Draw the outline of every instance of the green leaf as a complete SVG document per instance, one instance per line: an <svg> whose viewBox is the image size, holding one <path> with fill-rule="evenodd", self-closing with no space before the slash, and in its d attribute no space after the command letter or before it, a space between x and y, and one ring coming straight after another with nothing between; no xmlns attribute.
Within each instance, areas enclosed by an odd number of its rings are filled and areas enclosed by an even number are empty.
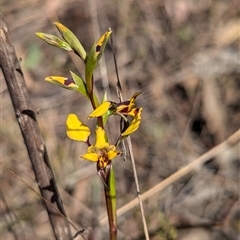
<svg viewBox="0 0 240 240"><path fill-rule="evenodd" d="M75 83L78 87L78 91L84 96L88 98L89 97L86 89L86 83L77 75L71 71L70 72L70 73L72 77L75 82Z"/></svg>
<svg viewBox="0 0 240 240"><path fill-rule="evenodd" d="M73 51L73 50L69 44L61 39L54 35L38 32L37 31L36 35L43 40L49 44L56 47L61 48L68 51Z"/></svg>
<svg viewBox="0 0 240 240"><path fill-rule="evenodd" d="M106 100L107 102L107 91L105 91L105 92L102 99L101 103L105 102Z"/></svg>
<svg viewBox="0 0 240 240"><path fill-rule="evenodd" d="M54 24L57 28L60 33L65 41L69 44L76 54L82 58L85 62L86 56L86 52L79 40L74 34L72 31L62 24L57 22L54 22Z"/></svg>
<svg viewBox="0 0 240 240"><path fill-rule="evenodd" d="M78 87L78 90L77 91L81 93L84 96L88 98L89 98L89 96L87 92L86 85L86 83L76 74L71 71L70 72L70 73L75 83ZM93 98L95 103L95 106L98 107L99 103L97 98L95 94L93 94Z"/></svg>

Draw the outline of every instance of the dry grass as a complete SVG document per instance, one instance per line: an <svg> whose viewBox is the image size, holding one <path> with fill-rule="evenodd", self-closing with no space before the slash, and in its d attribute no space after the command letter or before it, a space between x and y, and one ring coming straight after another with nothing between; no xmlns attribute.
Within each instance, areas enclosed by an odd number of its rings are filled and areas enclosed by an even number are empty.
<svg viewBox="0 0 240 240"><path fill-rule="evenodd" d="M91 110L90 106L82 96L51 85L42 80L48 75L67 75L69 69L76 72L84 68L77 59L58 49L41 42L35 35L36 31L55 33L51 22L58 20L69 27L80 39L87 50L94 40L97 31L104 32L108 27L112 28L116 44L118 65L125 97L127 98L137 91L142 91L142 95L138 98L138 105L144 107L143 118L140 130L133 135L132 139L142 193L147 191L182 167L223 141L239 129L240 116L239 39L239 4L235 1L113 1L58 1L21 0L16 3L12 1L4 1L2 5L3 13L19 57L23 59L22 64L30 95L36 110L40 109L38 117L40 128L49 152L50 158L69 218L75 225L87 228L86 233L92 227L96 217L104 213L104 200L101 187L94 165L78 158L85 150L85 146L71 141L65 135L65 117L72 112L82 114L85 118ZM186 176L145 201L144 205L152 240L158 239L203 240L201 239L237 240L239 236L239 145L228 148L222 153L211 159L202 167ZM25 185L5 170L1 171L1 238L7 240L18 239L53 239L47 216L41 205L41 199ZM37 188L22 138L17 125L3 77L1 77L1 160L36 190ZM118 206L120 207L132 200L136 195L130 161L123 162L120 158L114 161L118 191ZM119 217L119 239L143 239L139 209L135 208ZM116 100L115 87L116 78L111 50L107 48L105 56L107 74L99 70L94 77L101 94L109 84L111 100ZM95 15L90 12L90 5L96 7L99 25L93 24ZM102 239L106 239L107 226L100 229ZM110 139L115 139L114 131L116 127L113 121ZM171 223L177 230L170 228ZM176 231L179 237L174 238Z"/></svg>

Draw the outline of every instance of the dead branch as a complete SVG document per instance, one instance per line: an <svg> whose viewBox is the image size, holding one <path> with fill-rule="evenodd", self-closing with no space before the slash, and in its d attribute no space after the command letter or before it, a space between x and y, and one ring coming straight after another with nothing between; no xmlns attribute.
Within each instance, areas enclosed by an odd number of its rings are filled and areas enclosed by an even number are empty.
<svg viewBox="0 0 240 240"><path fill-rule="evenodd" d="M28 153L37 182L42 196L47 201L44 201L44 205L47 211L56 240L62 239L64 240L71 239L71 234L69 224L67 220L63 218L60 214L66 215L58 190L50 163L47 151L41 137L35 113L32 106L27 90L23 74L8 32L3 16L1 14L0 21L0 66L2 70L9 92L17 119ZM47 204L48 201L52 204Z"/></svg>

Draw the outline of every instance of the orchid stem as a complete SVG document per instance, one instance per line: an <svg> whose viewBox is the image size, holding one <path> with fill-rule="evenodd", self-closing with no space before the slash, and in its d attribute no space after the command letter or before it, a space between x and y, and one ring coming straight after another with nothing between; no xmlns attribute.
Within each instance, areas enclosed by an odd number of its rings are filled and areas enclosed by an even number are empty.
<svg viewBox="0 0 240 240"><path fill-rule="evenodd" d="M110 239L112 240L116 240L117 238L117 224L116 205L116 189L114 171L112 165L111 167L107 177L107 182L108 188L104 187L105 198L106 202L107 213L108 215L109 227Z"/></svg>

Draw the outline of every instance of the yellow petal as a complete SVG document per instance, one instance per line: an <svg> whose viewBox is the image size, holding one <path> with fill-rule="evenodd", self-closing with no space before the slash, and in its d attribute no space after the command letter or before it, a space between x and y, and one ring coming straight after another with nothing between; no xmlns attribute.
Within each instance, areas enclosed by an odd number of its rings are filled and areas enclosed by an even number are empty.
<svg viewBox="0 0 240 240"><path fill-rule="evenodd" d="M81 156L81 158L83 158L87 160L97 162L98 160L98 154L94 153L87 153Z"/></svg>
<svg viewBox="0 0 240 240"><path fill-rule="evenodd" d="M90 134L90 129L85 125L81 122L75 114L69 114L67 120L66 119L67 130L67 134L69 138L73 140L86 142Z"/></svg>
<svg viewBox="0 0 240 240"><path fill-rule="evenodd" d="M142 93L140 92L136 92L131 98L130 100L129 98L130 102L134 102L137 97L138 96Z"/></svg>
<svg viewBox="0 0 240 240"><path fill-rule="evenodd" d="M56 82L60 84L64 84L64 82L68 79L66 77L56 76L49 76L45 78L46 81L51 82Z"/></svg>
<svg viewBox="0 0 240 240"><path fill-rule="evenodd" d="M88 119L91 118L97 117L101 116L108 111L109 107L111 106L111 102L107 101L104 102L97 107L89 116Z"/></svg>
<svg viewBox="0 0 240 240"><path fill-rule="evenodd" d="M142 109L141 107L138 111L138 112L129 126L121 135L122 137L125 136L129 135L136 131L139 127L141 120Z"/></svg>
<svg viewBox="0 0 240 240"><path fill-rule="evenodd" d="M136 92L138 93L135 93L129 101L130 101L128 108L129 108L128 111L129 111L128 114L129 115L133 116L134 118L135 114L135 101L137 97L138 96L142 93L140 92Z"/></svg>
<svg viewBox="0 0 240 240"><path fill-rule="evenodd" d="M135 99L138 98L136 97L142 93L140 92L138 92L134 94L129 100L122 102L118 103L117 106L117 111L115 111L124 115L129 115L135 117L136 114L135 113L136 108L135 105Z"/></svg>
<svg viewBox="0 0 240 240"><path fill-rule="evenodd" d="M117 107L117 112L123 113L127 113L128 111L128 106L130 105L124 104L126 102L122 103L119 103ZM127 103L129 102L128 100Z"/></svg>
<svg viewBox="0 0 240 240"><path fill-rule="evenodd" d="M137 92L131 97L133 98L129 99L130 102L129 107L132 108L130 107L135 106L135 101L137 97L138 96L142 93L141 92Z"/></svg>
<svg viewBox="0 0 240 240"><path fill-rule="evenodd" d="M129 110L128 115L133 116L131 117L135 117L138 113L138 111L139 113L138 108L131 108L133 109Z"/></svg>
<svg viewBox="0 0 240 240"><path fill-rule="evenodd" d="M108 154L108 159L111 160L117 156L117 155L121 154L121 152L115 151L109 151Z"/></svg>
<svg viewBox="0 0 240 240"><path fill-rule="evenodd" d="M98 149L102 149L109 146L109 143L107 142L105 136L106 138L106 135L104 129L101 127L97 127L96 132L96 142L94 146L95 147Z"/></svg>

